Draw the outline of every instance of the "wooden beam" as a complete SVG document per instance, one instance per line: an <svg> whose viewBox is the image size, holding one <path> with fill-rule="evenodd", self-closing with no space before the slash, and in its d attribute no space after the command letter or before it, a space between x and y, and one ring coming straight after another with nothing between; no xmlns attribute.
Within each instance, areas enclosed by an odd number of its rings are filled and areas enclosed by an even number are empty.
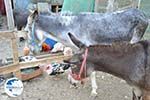
<svg viewBox="0 0 150 100"><path fill-rule="evenodd" d="M12 44L13 56L13 63L19 63L18 48L17 43L16 37L15 39L12 39Z"/></svg>
<svg viewBox="0 0 150 100"><path fill-rule="evenodd" d="M20 69L19 69L13 73L15 77L20 78L18 79L22 80L22 77Z"/></svg>
<svg viewBox="0 0 150 100"><path fill-rule="evenodd" d="M31 73L25 74L21 74L21 77L22 81L30 80L31 79L39 76L42 75L43 72L40 68Z"/></svg>
<svg viewBox="0 0 150 100"><path fill-rule="evenodd" d="M61 61L66 60L70 58L70 56L65 56L61 55L63 56L58 56L45 58L37 60L38 61L27 62L17 63L5 66L1 67L0 68L0 75L7 74L12 72L16 72L15 76L16 75L20 77L20 74L17 73L21 73L18 71L21 69L29 68L32 68L36 66L38 66L42 64L43 65L44 64L48 64L52 62L63 62Z"/></svg>
<svg viewBox="0 0 150 100"><path fill-rule="evenodd" d="M44 3L41 2L37 4L38 10L39 13L44 12L49 12L51 10L49 6L49 4L44 2Z"/></svg>
<svg viewBox="0 0 150 100"><path fill-rule="evenodd" d="M94 12L99 12L100 6L101 1L99 0L95 0L95 3ZM106 10L106 7L105 8Z"/></svg>
<svg viewBox="0 0 150 100"><path fill-rule="evenodd" d="M15 39L16 37L16 36L15 32L11 31L0 31L0 40L2 38L11 39Z"/></svg>
<svg viewBox="0 0 150 100"><path fill-rule="evenodd" d="M140 9L141 3L142 0L138 0L138 9Z"/></svg>
<svg viewBox="0 0 150 100"><path fill-rule="evenodd" d="M23 62L19 63L20 70L21 69L30 68L34 68L33 67L45 64L49 64L53 62L63 62L61 61L66 60L70 58L70 56L57 56L53 57L49 57L37 60L38 61L27 62Z"/></svg>
<svg viewBox="0 0 150 100"><path fill-rule="evenodd" d="M58 52L60 53L40 53L40 55L38 55L34 56L38 59L47 58L48 57L61 56L63 55L63 52Z"/></svg>
<svg viewBox="0 0 150 100"><path fill-rule="evenodd" d="M21 69L18 67L18 63L16 64L12 64L5 66L0 67L0 75L7 74L13 72L15 72Z"/></svg>
<svg viewBox="0 0 150 100"><path fill-rule="evenodd" d="M4 0L6 11L7 17L7 21L9 30L13 30L14 28L14 20L13 13L11 0Z"/></svg>
<svg viewBox="0 0 150 100"><path fill-rule="evenodd" d="M136 0L132 0L132 7L134 8L138 8L138 2L140 1Z"/></svg>
<svg viewBox="0 0 150 100"><path fill-rule="evenodd" d="M59 5L56 5L56 13L60 12L59 11Z"/></svg>

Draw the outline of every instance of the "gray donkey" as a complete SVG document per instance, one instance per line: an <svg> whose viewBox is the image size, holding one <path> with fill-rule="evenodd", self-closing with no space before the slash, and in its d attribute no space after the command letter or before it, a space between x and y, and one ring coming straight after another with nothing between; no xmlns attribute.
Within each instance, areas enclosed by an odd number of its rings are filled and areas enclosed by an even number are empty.
<svg viewBox="0 0 150 100"><path fill-rule="evenodd" d="M63 43L67 46L75 47L70 41L69 37L66 33L70 32L72 33L86 45L90 45L102 43L110 43L116 41L131 41L131 43L134 43L140 40L143 36L148 25L148 21L146 17L143 12L137 9L131 8L129 9L128 9L111 13L82 13L78 14L64 13L52 14L54 13L48 14L40 14L40 16L36 10L28 17L28 21L25 30L26 30L30 33L35 34L35 32L37 36L34 37L38 37L47 37L49 36ZM40 34L43 33L43 36L38 36L38 35L42 35ZM40 40L39 43L40 44L42 40ZM31 38L31 40L35 40L33 39Z"/></svg>

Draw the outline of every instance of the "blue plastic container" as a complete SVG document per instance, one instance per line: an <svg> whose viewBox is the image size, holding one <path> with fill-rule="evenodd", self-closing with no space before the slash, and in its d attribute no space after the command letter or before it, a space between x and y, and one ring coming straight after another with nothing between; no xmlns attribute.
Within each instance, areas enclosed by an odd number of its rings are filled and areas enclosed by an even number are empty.
<svg viewBox="0 0 150 100"><path fill-rule="evenodd" d="M45 43L53 49L55 44L58 42L54 40L49 38L45 38L47 39L43 42Z"/></svg>

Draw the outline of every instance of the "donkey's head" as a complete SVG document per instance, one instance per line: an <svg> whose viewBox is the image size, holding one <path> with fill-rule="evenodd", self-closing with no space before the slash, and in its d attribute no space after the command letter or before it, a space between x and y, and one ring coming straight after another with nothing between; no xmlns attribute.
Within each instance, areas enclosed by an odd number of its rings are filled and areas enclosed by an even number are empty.
<svg viewBox="0 0 150 100"><path fill-rule="evenodd" d="M81 66L83 59L82 55L81 57L82 53L77 53L73 55L72 58L71 58L68 60L63 61L71 66L69 70L68 79L70 83L74 85L80 82L82 78L86 77L82 75L85 75L83 74L84 72L81 73L81 76L79 76L80 74Z"/></svg>
<svg viewBox="0 0 150 100"><path fill-rule="evenodd" d="M74 85L77 83L82 82L82 79L85 78L86 78L86 71L84 67L82 69L82 63L84 59L85 55L83 54L85 54L85 50L86 46L81 42L74 37L71 33L68 33L69 36L73 43L79 48L81 49L73 55L69 60L65 60L64 62L69 64L71 65L70 70L70 74L69 72L68 78L69 82Z"/></svg>

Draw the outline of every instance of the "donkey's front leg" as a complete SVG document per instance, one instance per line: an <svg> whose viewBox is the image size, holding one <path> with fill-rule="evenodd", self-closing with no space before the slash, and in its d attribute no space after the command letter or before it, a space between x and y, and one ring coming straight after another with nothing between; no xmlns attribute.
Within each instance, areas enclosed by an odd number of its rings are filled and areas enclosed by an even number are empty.
<svg viewBox="0 0 150 100"><path fill-rule="evenodd" d="M96 72L94 72L96 71L92 72L90 76L91 80L92 89L91 94L92 96L96 96L97 94L96 90L97 90L96 75L95 76Z"/></svg>
<svg viewBox="0 0 150 100"><path fill-rule="evenodd" d="M142 97L142 93L140 89L138 87L134 86L132 92L132 97L133 95L132 100L143 100Z"/></svg>

